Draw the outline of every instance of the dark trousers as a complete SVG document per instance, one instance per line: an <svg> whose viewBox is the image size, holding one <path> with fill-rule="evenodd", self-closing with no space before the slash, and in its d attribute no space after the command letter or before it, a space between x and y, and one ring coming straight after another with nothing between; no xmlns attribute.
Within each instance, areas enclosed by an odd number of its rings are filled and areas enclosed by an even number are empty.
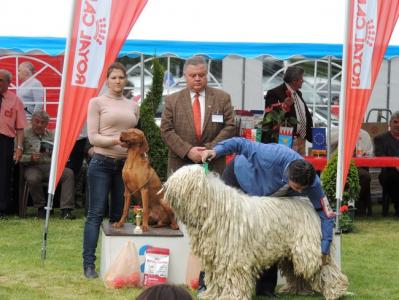
<svg viewBox="0 0 399 300"><path fill-rule="evenodd" d="M0 172L0 214L4 214L6 211L10 201L10 185L11 173L13 162L14 143L14 139L4 135L0 133L0 165L1 163Z"/></svg>
<svg viewBox="0 0 399 300"><path fill-rule="evenodd" d="M258 279L256 283L256 295L273 294L277 284L278 272L277 263L268 269L263 271ZM235 160L233 159L226 167L221 177L222 180L228 185L237 188L241 190L241 188L238 182L234 172L234 164Z"/></svg>
<svg viewBox="0 0 399 300"><path fill-rule="evenodd" d="M88 181L89 198L89 207L84 229L83 248L83 267L94 266L96 258L95 254L99 236L100 226L105 215L105 211L109 198L109 192L111 195L111 200L109 212L109 220L111 223L119 221L122 213L124 202L124 185L122 177L122 171L125 160L119 160L104 156L96 153L91 160L88 169L87 177Z"/></svg>
<svg viewBox="0 0 399 300"><path fill-rule="evenodd" d="M394 168L384 168L380 174L379 177L380 184L382 185L383 189L383 193L388 196L389 196L390 200L394 203L395 215L399 217L399 172ZM388 214L389 207L388 205L386 212L382 212Z"/></svg>
<svg viewBox="0 0 399 300"><path fill-rule="evenodd" d="M356 212L357 215L363 215L372 216L372 207L371 202L370 187L371 179L369 171L369 168L359 167L358 170L360 185L359 201L358 202Z"/></svg>
<svg viewBox="0 0 399 300"><path fill-rule="evenodd" d="M81 169L85 155L85 150L87 139L88 138L83 138L76 141L69 158L67 165L68 168L72 169L72 170L74 174L75 178L77 178Z"/></svg>

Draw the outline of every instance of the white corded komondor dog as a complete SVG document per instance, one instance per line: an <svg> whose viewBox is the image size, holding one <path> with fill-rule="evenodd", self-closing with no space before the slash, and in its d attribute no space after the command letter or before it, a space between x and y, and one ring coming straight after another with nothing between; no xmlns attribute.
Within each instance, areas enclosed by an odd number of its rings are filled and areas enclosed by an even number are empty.
<svg viewBox="0 0 399 300"><path fill-rule="evenodd" d="M216 175L210 174L206 175L204 170L200 165L184 166L170 176L165 184L166 192L165 197L172 207L180 220L186 225L191 241L191 250L199 257L206 274L207 290L203 296L208 299L235 299L240 300L251 299L255 281L260 271L278 262L287 280L284 290L291 293L300 293L305 289L322 293L326 299L337 299L346 294L348 282L346 276L340 272L331 259L329 265L322 266L320 246L321 235L320 220L310 202L299 198L252 197L224 184Z"/></svg>

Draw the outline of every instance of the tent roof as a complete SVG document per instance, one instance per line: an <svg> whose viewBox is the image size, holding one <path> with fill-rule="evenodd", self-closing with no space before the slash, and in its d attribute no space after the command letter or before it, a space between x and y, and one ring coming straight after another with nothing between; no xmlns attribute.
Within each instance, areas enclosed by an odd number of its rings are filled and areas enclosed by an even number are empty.
<svg viewBox="0 0 399 300"><path fill-rule="evenodd" d="M182 58L186 58L196 54L202 54L214 59L221 59L229 55L235 55L248 58L266 55L281 59L285 59L296 56L315 59L330 56L338 58L342 58L342 45L338 44L320 44L298 43L251 43L229 42L203 42L181 41L141 40L127 40L124 45L120 53L120 56L143 54L163 56L168 55L174 55ZM66 38L40 37L0 37L0 54L38 54L59 55L64 53L66 41ZM399 56L399 46L389 46L384 58L390 58L393 56Z"/></svg>

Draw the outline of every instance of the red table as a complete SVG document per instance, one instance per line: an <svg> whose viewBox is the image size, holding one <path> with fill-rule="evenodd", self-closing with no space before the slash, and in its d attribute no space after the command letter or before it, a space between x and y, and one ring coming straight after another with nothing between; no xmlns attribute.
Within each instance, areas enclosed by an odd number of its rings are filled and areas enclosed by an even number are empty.
<svg viewBox="0 0 399 300"><path fill-rule="evenodd" d="M357 158L352 158L356 166L361 167L369 167L373 168L388 167L399 167L399 157L355 157ZM324 169L327 163L327 158L323 157L305 156L304 158L313 165L316 170L321 171Z"/></svg>

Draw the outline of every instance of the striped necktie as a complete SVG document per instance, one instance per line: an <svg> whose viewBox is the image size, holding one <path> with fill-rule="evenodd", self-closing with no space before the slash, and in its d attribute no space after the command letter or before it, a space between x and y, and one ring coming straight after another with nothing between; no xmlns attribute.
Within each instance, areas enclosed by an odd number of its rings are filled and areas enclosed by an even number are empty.
<svg viewBox="0 0 399 300"><path fill-rule="evenodd" d="M198 140L201 138L201 130L202 132L201 123L201 111L199 97L199 93L196 93L194 97L193 105L192 106L193 112L193 116L195 132L196 136Z"/></svg>
<svg viewBox="0 0 399 300"><path fill-rule="evenodd" d="M306 135L306 115L305 108L303 103L301 103L301 100L299 96L296 92L293 92L294 97L295 99L294 104L295 102L295 107L297 119L298 121L297 128L297 132L301 138L305 139Z"/></svg>

